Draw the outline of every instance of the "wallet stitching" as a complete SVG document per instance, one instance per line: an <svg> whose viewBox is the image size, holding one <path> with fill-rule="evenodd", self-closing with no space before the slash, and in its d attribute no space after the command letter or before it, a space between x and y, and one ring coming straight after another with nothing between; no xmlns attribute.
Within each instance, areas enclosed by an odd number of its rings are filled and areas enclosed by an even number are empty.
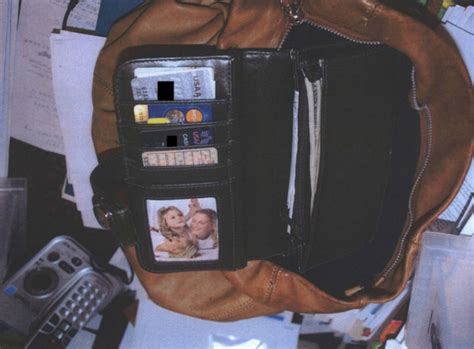
<svg viewBox="0 0 474 349"><path fill-rule="evenodd" d="M235 263L237 254L236 252L238 247L237 245L236 222L235 224L236 214L236 204L234 198L233 187L234 185L231 179L234 178L234 173L232 164L230 164L228 171L228 179L229 183L228 186L230 198L232 233L232 254L231 258L233 263ZM233 96L232 86L233 82L232 76L234 59L232 56L228 61L228 65L226 73L227 77L225 83L226 92L229 97L229 106L231 113L231 117L235 116L234 115ZM231 152L230 152L232 141L231 143L230 131L227 127L227 139L229 140L227 148L227 156L226 161L228 165L231 160ZM229 115L229 108L227 111L227 118Z"/></svg>
<svg viewBox="0 0 474 349"><path fill-rule="evenodd" d="M178 189L182 188L183 189L203 188L222 187L230 184L234 182L234 178L230 178L229 180L225 180L208 183L196 183L174 184L150 185L144 185L136 183L130 182L127 183L128 185L142 189L157 190Z"/></svg>

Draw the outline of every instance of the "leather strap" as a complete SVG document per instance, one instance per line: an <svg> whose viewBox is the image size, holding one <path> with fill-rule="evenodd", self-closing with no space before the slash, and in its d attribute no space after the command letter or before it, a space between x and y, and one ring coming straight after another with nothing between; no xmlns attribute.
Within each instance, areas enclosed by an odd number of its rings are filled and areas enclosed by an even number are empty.
<svg viewBox="0 0 474 349"><path fill-rule="evenodd" d="M94 194L93 201L95 215L99 222L104 228L112 230L116 234L117 238L122 246L134 245L136 241L136 235L134 226L130 212L128 208L127 196L122 163L121 153L119 148L115 148L107 152L107 155L92 172L90 178L91 183Z"/></svg>

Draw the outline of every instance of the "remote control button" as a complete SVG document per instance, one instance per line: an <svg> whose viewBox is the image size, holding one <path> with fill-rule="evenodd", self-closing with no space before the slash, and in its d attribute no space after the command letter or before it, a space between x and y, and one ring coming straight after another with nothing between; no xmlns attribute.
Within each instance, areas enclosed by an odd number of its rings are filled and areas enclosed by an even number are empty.
<svg viewBox="0 0 474 349"><path fill-rule="evenodd" d="M82 300L82 297L76 293L75 292L72 296L72 298L74 301L79 302Z"/></svg>
<svg viewBox="0 0 474 349"><path fill-rule="evenodd" d="M78 329L73 327L73 329L72 327L68 333L69 338L70 337L74 337L78 331Z"/></svg>
<svg viewBox="0 0 474 349"><path fill-rule="evenodd" d="M80 315L84 312L84 309L82 308L78 308L76 312L79 316Z"/></svg>
<svg viewBox="0 0 474 349"><path fill-rule="evenodd" d="M25 291L34 296L45 296L51 294L55 291L59 281L59 278L55 270L47 267L39 267L34 269L27 272L23 282L23 284Z"/></svg>
<svg viewBox="0 0 474 349"><path fill-rule="evenodd" d="M65 304L68 308L72 309L74 306L75 305L73 301L69 300L68 301L67 300Z"/></svg>
<svg viewBox="0 0 474 349"><path fill-rule="evenodd" d="M69 320L74 323L78 320L78 317L75 315L71 314L68 316L68 320Z"/></svg>
<svg viewBox="0 0 474 349"><path fill-rule="evenodd" d="M59 328L65 332L66 332L71 328L71 324L68 322L64 320L63 320L59 326Z"/></svg>
<svg viewBox="0 0 474 349"><path fill-rule="evenodd" d="M51 333L54 329L55 327L52 325L48 323L47 323L42 327L42 331L47 333Z"/></svg>
<svg viewBox="0 0 474 349"><path fill-rule="evenodd" d="M67 347L71 340L71 338L66 336L66 337L63 338L62 343L65 347Z"/></svg>
<svg viewBox="0 0 474 349"><path fill-rule="evenodd" d="M85 294L85 298L90 300L94 299L94 295L88 292Z"/></svg>
<svg viewBox="0 0 474 349"><path fill-rule="evenodd" d="M59 340L61 340L64 336L64 332L62 330L58 329L54 332L54 336Z"/></svg>
<svg viewBox="0 0 474 349"><path fill-rule="evenodd" d="M65 317L67 317L70 313L70 311L69 310L65 308L61 308L60 310L60 314L64 316Z"/></svg>
<svg viewBox="0 0 474 349"><path fill-rule="evenodd" d="M92 287L92 291L96 294L100 293L99 292L99 289L96 287Z"/></svg>
<svg viewBox="0 0 474 349"><path fill-rule="evenodd" d="M90 282L89 281L85 281L85 283L84 283L86 287L90 287L89 288L92 286Z"/></svg>
<svg viewBox="0 0 474 349"><path fill-rule="evenodd" d="M60 256L61 255L57 252L52 252L48 254L47 259L47 260L51 262L55 262L59 260Z"/></svg>
<svg viewBox="0 0 474 349"><path fill-rule="evenodd" d="M57 314L53 314L49 320L49 322L53 324L55 327L59 322L60 318Z"/></svg>
<svg viewBox="0 0 474 349"><path fill-rule="evenodd" d="M59 261L59 267L65 271L66 273L71 274L76 270L70 265L66 262L65 261L61 261L60 263Z"/></svg>
<svg viewBox="0 0 474 349"><path fill-rule="evenodd" d="M73 257L71 260L71 262L74 266L79 267L81 264L82 266L82 261L81 259L77 257Z"/></svg>
<svg viewBox="0 0 474 349"><path fill-rule="evenodd" d="M86 293L86 289L82 286L81 285L78 289L78 292L83 294Z"/></svg>

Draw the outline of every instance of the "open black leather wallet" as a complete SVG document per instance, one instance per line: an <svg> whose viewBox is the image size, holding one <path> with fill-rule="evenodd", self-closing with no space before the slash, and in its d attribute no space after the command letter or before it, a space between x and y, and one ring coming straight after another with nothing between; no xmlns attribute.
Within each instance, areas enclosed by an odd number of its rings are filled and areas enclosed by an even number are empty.
<svg viewBox="0 0 474 349"><path fill-rule="evenodd" d="M115 102L121 151L115 160L123 172L95 171L92 177L99 209L103 204L104 188L114 175L125 183L128 192L127 199L131 220L118 220L118 227L129 221L121 234L129 242L135 243L140 263L146 270L157 272L215 269L237 269L245 266L248 260L267 259L305 275L309 279L327 279L326 289L331 289L331 279L324 274L342 273L361 278L360 272L372 278L375 262L364 266L364 255L371 254L377 259L389 258L396 245L407 214L409 193L412 187L419 147L418 115L408 104L411 64L403 55L383 45L367 46L343 40L309 49L290 48L217 50L207 46L146 46L129 49L123 53L115 75Z"/></svg>

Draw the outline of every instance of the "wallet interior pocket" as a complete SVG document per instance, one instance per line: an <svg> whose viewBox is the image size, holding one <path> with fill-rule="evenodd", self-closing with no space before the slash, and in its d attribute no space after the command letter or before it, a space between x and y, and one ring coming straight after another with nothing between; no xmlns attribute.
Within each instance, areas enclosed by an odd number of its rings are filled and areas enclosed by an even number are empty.
<svg viewBox="0 0 474 349"><path fill-rule="evenodd" d="M168 149L177 147L222 144L234 139L232 120L214 122L177 125L130 125L128 129L124 130L122 140L124 145L130 145L139 147Z"/></svg>
<svg viewBox="0 0 474 349"><path fill-rule="evenodd" d="M164 101L120 101L118 112L123 116L119 122L125 125L140 125L152 127L156 125L165 126L179 125L184 124L188 125L209 123L232 119L232 116L230 112L229 101L224 99L214 99L210 100L186 100Z"/></svg>
<svg viewBox="0 0 474 349"><path fill-rule="evenodd" d="M360 53L356 52L337 57L331 57L322 61L321 89L313 88L314 100L320 97L320 138L321 142L316 193L312 205L309 234L310 239L306 250L302 273L321 288L333 294L344 295L344 291L356 285L367 285L384 268L395 248L407 214L409 192L413 181L418 151L418 117L416 112L408 106L406 101L410 83L410 62L386 47L380 47Z"/></svg>

